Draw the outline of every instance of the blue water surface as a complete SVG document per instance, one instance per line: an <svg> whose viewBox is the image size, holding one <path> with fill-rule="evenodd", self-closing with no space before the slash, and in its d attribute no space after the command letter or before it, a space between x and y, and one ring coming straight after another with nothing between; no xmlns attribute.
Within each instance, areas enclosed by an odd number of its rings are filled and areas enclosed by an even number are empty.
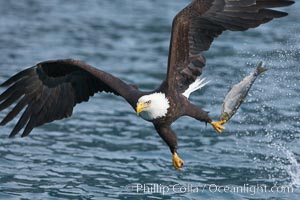
<svg viewBox="0 0 300 200"><path fill-rule="evenodd" d="M184 169L180 172L173 169L170 152L150 123L144 121L137 117L133 110L122 98L107 94L98 94L89 101L76 107L72 117L36 128L27 138L16 137L12 139L6 138L17 120L0 129L0 199L211 199L298 199L300 195L300 84L300 49L299 3L282 10L289 12L289 16L272 22L248 32L226 32L215 41L210 51L206 52L207 64L203 76L212 81L204 89L192 95L191 101L210 112L212 118L217 119L220 113L222 102L230 87L252 71L258 62L264 60L269 70L256 81L248 97L238 112L226 126L226 131L219 135L209 126L189 118L181 118L173 126L179 141L179 153L185 161ZM0 1L0 83L17 72L44 60L63 58L80 59L98 68L111 73L129 83L138 84L141 89L148 90L156 88L165 77L172 19L190 0L141 0L137 1L123 0L71 0L53 0L49 1L31 0L13 1ZM0 112L0 118L5 117L9 110Z"/></svg>

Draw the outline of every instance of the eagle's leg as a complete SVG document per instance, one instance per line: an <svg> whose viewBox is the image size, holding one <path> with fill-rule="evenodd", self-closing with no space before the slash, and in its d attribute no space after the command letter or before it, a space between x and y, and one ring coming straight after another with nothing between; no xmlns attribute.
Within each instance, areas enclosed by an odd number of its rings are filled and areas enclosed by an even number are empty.
<svg viewBox="0 0 300 200"><path fill-rule="evenodd" d="M171 126L161 126L158 124L154 124L155 127L160 136L166 143L169 147L172 154L172 160L174 168L178 170L181 170L183 166L184 162L178 155L177 150L177 138L175 134L170 127Z"/></svg>
<svg viewBox="0 0 300 200"><path fill-rule="evenodd" d="M192 117L200 121L207 122L205 123L210 123L213 127L218 133L221 133L225 128L226 127L222 126L226 121L225 120L221 121L213 121L208 114L209 113L196 106L191 103L189 103L188 107L187 107L185 115Z"/></svg>

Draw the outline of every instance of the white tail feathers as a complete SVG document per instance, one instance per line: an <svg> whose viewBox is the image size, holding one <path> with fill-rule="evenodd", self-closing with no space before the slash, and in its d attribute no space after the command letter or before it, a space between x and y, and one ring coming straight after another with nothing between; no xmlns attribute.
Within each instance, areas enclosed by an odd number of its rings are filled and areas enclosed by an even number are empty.
<svg viewBox="0 0 300 200"><path fill-rule="evenodd" d="M193 92L202 88L210 82L210 81L205 82L206 77L205 79L204 77L203 79L196 79L194 83L190 84L188 89L183 93L182 93L185 97L189 98L190 94Z"/></svg>

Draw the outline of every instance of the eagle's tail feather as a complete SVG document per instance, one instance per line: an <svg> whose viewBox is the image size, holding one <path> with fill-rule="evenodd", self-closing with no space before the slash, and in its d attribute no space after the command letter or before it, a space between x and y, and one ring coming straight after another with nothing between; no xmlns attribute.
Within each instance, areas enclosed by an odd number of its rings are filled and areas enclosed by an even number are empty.
<svg viewBox="0 0 300 200"><path fill-rule="evenodd" d="M185 97L189 98L190 94L193 92L202 88L210 82L211 81L206 81L205 83L206 78L200 79L201 78L197 79L196 78L195 82L193 82L190 86L189 84L189 88L183 93L182 93Z"/></svg>

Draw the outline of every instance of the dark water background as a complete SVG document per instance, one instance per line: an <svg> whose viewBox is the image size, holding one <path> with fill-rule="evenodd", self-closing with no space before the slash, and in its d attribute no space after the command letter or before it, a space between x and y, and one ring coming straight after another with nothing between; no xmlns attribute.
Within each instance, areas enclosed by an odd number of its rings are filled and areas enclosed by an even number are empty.
<svg viewBox="0 0 300 200"><path fill-rule="evenodd" d="M133 111L121 98L106 94L98 94L89 102L76 107L72 118L49 124L34 130L28 138L6 138L16 121L0 129L0 199L173 199L297 199L300 195L300 156L299 152L300 128L300 86L299 14L300 3L284 9L290 13L288 17L274 21L257 29L242 33L224 33L214 44L207 54L207 67L204 74L211 82L205 89L192 95L192 102L210 111L212 118L217 118L220 112L222 101L230 86L252 71L256 64L261 60L266 61L269 71L259 79L253 87L248 98L234 117L226 126L226 130L220 136L211 127L188 118L179 119L173 126L179 139L181 157L185 160L184 170L180 172L173 169L169 150L153 129L152 125L138 118ZM141 0L137 1L123 0L103 0L99 1L63 0L39 1L40 0L8 1L1 0L0 5L0 81L3 81L15 73L40 61L59 58L72 58L79 59L113 74L130 83L136 83L143 89L148 90L157 87L165 76L172 17L191 1L187 0ZM273 186L292 188L293 192L257 192L217 192L214 185L233 187L252 186L265 186L269 189ZM138 184L169 186L171 191L165 194L131 190ZM171 190L174 184L179 184L184 188L199 186L199 191L187 191L182 193ZM4 117L8 110L0 113L0 118Z"/></svg>

